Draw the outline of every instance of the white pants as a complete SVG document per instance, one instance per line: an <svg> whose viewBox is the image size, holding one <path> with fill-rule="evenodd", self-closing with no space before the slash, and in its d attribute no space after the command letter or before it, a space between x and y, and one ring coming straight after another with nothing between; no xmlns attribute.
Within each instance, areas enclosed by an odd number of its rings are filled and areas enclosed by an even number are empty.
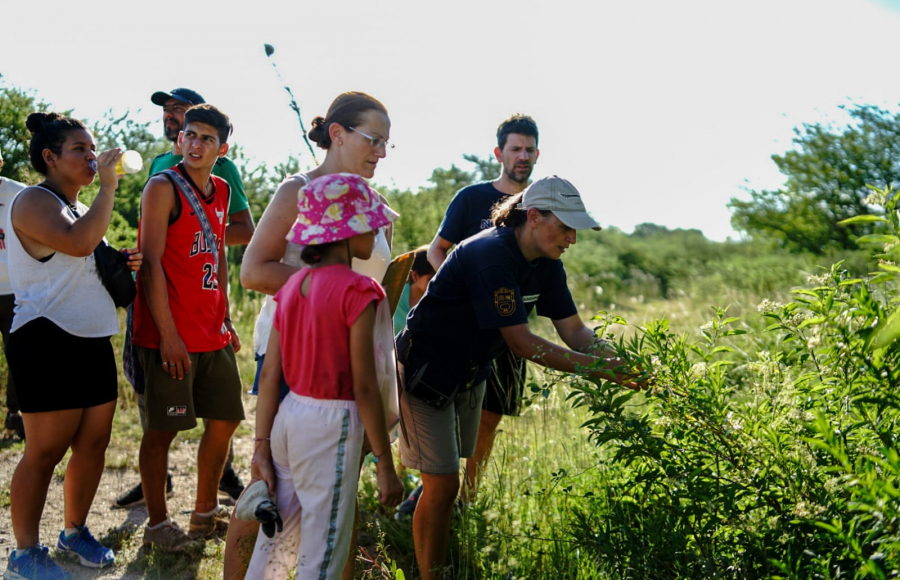
<svg viewBox="0 0 900 580"><path fill-rule="evenodd" d="M247 580L284 580L296 564L296 579L338 579L347 560L354 522L359 469L364 430L354 401L311 399L290 392L280 406L271 431L272 456L277 478L276 503L284 523L283 531L270 540L260 530L246 576Z"/></svg>

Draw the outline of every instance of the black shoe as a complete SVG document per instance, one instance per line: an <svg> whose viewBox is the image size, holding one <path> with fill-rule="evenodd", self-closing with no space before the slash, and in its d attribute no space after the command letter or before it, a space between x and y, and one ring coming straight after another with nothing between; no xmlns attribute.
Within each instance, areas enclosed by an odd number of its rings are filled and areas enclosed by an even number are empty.
<svg viewBox="0 0 900 580"><path fill-rule="evenodd" d="M145 499L142 487L142 483L138 483L135 487L117 496L111 507L115 509L127 509L144 503ZM171 473L167 474L166 497L171 498L174 494L173 483Z"/></svg>
<svg viewBox="0 0 900 580"><path fill-rule="evenodd" d="M219 490L227 494L232 500L236 501L244 490L244 485L239 477L231 466L227 466L220 480L219 486Z"/></svg>
<svg viewBox="0 0 900 580"><path fill-rule="evenodd" d="M397 511L394 516L396 520L401 521L412 518L416 508L418 500L422 493L423 488L420 484L397 508Z"/></svg>
<svg viewBox="0 0 900 580"><path fill-rule="evenodd" d="M9 411L5 419L4 425L6 429L14 431L22 440L25 440L24 422L21 416L18 412L13 412Z"/></svg>

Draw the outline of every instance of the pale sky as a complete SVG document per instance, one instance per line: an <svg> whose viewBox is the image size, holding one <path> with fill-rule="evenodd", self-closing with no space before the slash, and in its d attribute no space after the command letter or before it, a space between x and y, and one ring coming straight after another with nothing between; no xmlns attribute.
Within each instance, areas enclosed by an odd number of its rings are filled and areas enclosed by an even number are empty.
<svg viewBox="0 0 900 580"><path fill-rule="evenodd" d="M492 155L497 124L515 111L532 115L539 124L541 154L533 178L556 173L575 183L600 223L628 231L641 222L698 229L717 241L732 235L726 203L732 196L747 197L741 187L776 188L784 181L769 157L790 148L794 127L806 122L846 122L840 104L873 104L898 111L900 76L896 69L896 34L900 27L900 2L883 0L625 1L525 0L510 2L460 0L440 3L385 0L381 2L274 0L162 3L97 0L92 2L0 0L0 72L4 85L35 90L39 98L92 122L110 108L119 114L129 110L162 134L161 110L148 101L152 92L189 86L232 117L235 141L252 157L274 163L298 156L302 167L313 164L286 95L264 53L263 42L275 45L275 62L296 96L307 126L343 90L363 90L380 99L389 110L395 147L380 164L374 182L412 188L425 184L433 169L454 164L470 169L462 154Z"/></svg>

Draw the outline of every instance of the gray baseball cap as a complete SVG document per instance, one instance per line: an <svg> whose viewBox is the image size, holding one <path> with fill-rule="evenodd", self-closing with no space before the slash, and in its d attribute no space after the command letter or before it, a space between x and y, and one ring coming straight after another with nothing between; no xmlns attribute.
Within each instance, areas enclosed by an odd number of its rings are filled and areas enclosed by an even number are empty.
<svg viewBox="0 0 900 580"><path fill-rule="evenodd" d="M549 210L562 222L567 226L577 230L592 229L596 231L602 230L600 224L589 214L584 205L578 191L571 182L554 174L535 181L526 189L519 207L526 209L535 208L541 210Z"/></svg>

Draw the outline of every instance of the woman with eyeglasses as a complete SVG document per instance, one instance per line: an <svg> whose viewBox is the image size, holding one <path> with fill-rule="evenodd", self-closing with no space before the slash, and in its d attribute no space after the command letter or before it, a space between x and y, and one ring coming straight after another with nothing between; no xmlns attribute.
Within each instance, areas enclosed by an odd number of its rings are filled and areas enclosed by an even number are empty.
<svg viewBox="0 0 900 580"><path fill-rule="evenodd" d="M386 157L391 126L386 107L376 99L362 92L346 92L334 99L325 116L314 118L308 138L327 152L324 161L316 169L287 177L279 186L260 220L255 234L244 255L241 270L241 282L244 287L267 295L254 331L257 365L257 373L252 392L257 393L266 348L275 310L275 303L272 298L292 275L305 265L300 258L301 247L286 240L287 235L298 216L298 194L305 185L316 178L337 173L353 173L371 180L380 160ZM232 516L226 543L224 577L228 580L244 578L257 533L257 522L245 522ZM387 302L383 300L376 314L375 345L376 365L380 382L385 382L386 390L396 394L396 381L392 324ZM363 261L354 259L352 265L353 270L381 281L391 260L391 226L387 226L378 233L371 259ZM258 408L268 405L275 409L289 390L282 381L280 393L259 392ZM343 578L352 578L356 550L351 550L349 563L344 569ZM253 480L261 479L258 473L252 473Z"/></svg>

